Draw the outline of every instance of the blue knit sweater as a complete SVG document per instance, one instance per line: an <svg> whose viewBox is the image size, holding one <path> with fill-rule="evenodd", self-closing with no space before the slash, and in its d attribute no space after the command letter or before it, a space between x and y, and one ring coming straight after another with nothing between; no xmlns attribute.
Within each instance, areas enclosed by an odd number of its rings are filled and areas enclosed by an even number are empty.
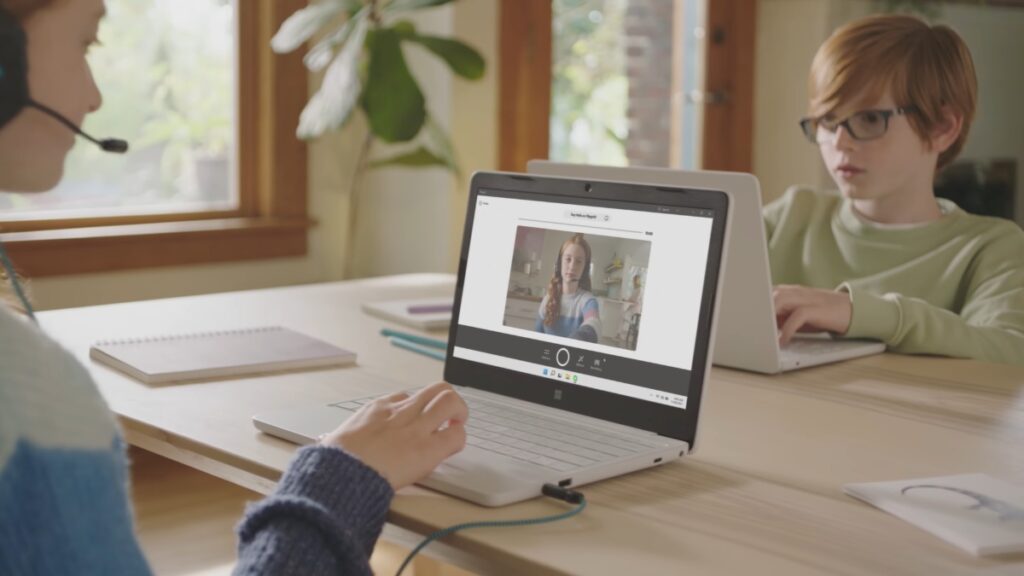
<svg viewBox="0 0 1024 576"><path fill-rule="evenodd" d="M73 357L33 325L0 306L0 575L49 574L111 575L151 573L134 535L124 445L115 422L87 371ZM250 506L239 526L239 556L237 574L370 574L368 559L384 523L393 492L382 476L338 448L308 447L300 450L272 496Z"/></svg>

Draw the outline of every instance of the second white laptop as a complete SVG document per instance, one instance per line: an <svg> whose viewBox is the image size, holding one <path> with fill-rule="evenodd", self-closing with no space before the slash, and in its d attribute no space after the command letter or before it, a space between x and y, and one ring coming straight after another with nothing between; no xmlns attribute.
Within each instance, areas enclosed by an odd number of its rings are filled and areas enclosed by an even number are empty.
<svg viewBox="0 0 1024 576"><path fill-rule="evenodd" d="M528 163L528 172L554 176L597 179L726 191L730 195L732 216L726 268L723 279L721 308L713 364L771 374L850 359L885 352L885 345L879 342L837 339L825 337L798 337L781 349L778 342L766 237L762 213L761 193L757 179L751 174L707 171L689 171L653 168L596 166L533 160Z"/></svg>

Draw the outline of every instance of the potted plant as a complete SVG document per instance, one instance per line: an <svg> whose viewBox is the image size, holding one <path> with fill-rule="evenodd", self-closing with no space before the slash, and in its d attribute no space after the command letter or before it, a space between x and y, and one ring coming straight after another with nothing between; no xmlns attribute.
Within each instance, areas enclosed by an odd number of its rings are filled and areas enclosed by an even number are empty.
<svg viewBox="0 0 1024 576"><path fill-rule="evenodd" d="M431 119L423 93L408 67L403 52L405 46L423 49L442 59L457 76L472 80L482 78L486 63L475 49L455 39L422 34L405 17L416 11L448 4L454 0L321 0L297 11L284 22L272 40L272 49L278 53L291 52L316 36L320 39L305 54L304 62L312 72L324 71L323 83L302 112L297 130L298 138L310 139L343 127L357 114L365 115L368 127L353 176L349 219L346 267L350 267L361 178L366 169L387 166L425 167L438 166L458 174L458 168L448 134ZM405 149L381 159L369 161L370 150L376 141L405 145Z"/></svg>

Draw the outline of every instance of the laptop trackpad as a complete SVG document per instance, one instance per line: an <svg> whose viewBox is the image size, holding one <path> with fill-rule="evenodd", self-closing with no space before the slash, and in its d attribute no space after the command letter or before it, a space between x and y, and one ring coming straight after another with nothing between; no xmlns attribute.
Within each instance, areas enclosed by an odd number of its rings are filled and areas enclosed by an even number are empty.
<svg viewBox="0 0 1024 576"><path fill-rule="evenodd" d="M557 482L559 473L491 453L468 445L463 451L451 457L437 467L429 477L419 483L424 486L435 489L488 506L498 506L540 495L543 484L547 482Z"/></svg>

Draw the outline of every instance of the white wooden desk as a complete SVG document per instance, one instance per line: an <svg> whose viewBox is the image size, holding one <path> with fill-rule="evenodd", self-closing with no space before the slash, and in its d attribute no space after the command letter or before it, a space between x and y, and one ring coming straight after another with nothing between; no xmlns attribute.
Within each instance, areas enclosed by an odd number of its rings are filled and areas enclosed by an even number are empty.
<svg viewBox="0 0 1024 576"><path fill-rule="evenodd" d="M1024 574L1024 555L978 560L899 520L841 494L846 482L885 480L981 471L1024 485L1024 369L959 360L883 355L774 377L716 368L711 379L696 455L682 461L583 488L591 505L579 518L543 527L470 531L445 540L476 560L475 569L490 573L667 574ZM251 414L267 409L327 403L431 383L442 376L442 363L391 347L378 333L387 324L360 311L362 301L452 294L453 277L445 275L412 275L366 280L51 311L39 315L45 330L72 350L91 370L108 402L121 418L128 442L266 494L285 467L295 446L259 433L251 424ZM88 346L93 340L252 326L281 324L359 352L358 367L181 385L147 386L88 360ZM557 503L542 499L493 511L423 489L410 488L395 498L389 521L419 533L469 520L529 517L564 509Z"/></svg>

